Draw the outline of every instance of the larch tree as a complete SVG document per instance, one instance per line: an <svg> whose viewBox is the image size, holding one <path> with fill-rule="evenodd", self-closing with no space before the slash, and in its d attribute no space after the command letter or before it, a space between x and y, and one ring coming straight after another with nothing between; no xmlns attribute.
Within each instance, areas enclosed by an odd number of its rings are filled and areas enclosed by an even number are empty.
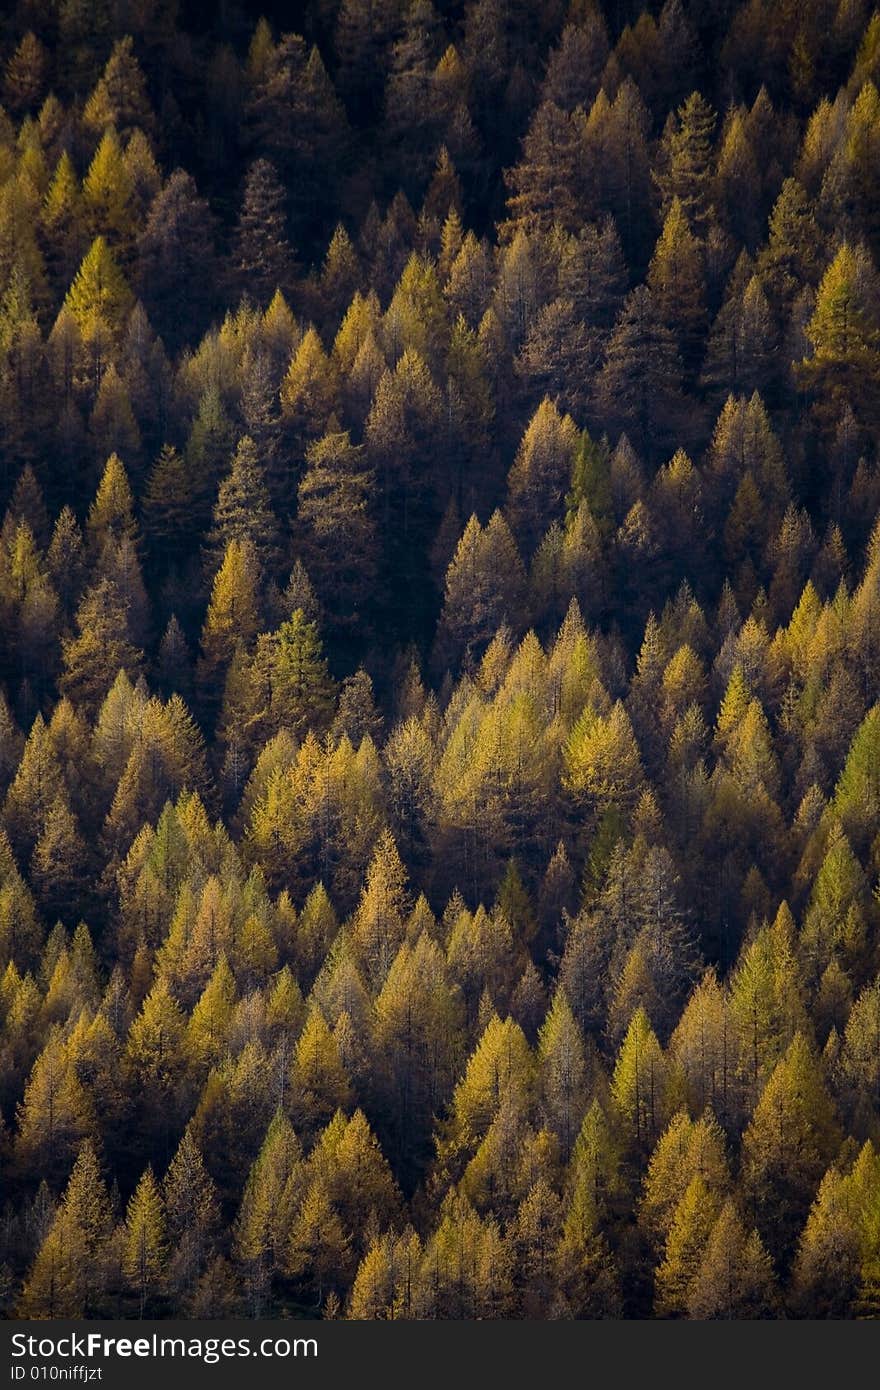
<svg viewBox="0 0 880 1390"><path fill-rule="evenodd" d="M705 291L701 247L689 226L680 200L676 195L671 203L649 267L646 282L652 293L659 320L675 335L682 362L687 371L693 372L699 363L706 322Z"/></svg>
<svg viewBox="0 0 880 1390"><path fill-rule="evenodd" d="M805 385L816 394L825 420L837 422L846 403L858 400L865 415L872 418L876 407L874 382L877 374L878 335L880 331L877 302L878 288L877 273L864 246L853 247L844 242L823 277L818 290L815 309L806 330L813 353L804 359L799 370Z"/></svg>
<svg viewBox="0 0 880 1390"><path fill-rule="evenodd" d="M103 236L97 236L83 260L65 298L65 306L82 333L95 335L103 326L111 335L119 333L124 319L133 305L133 296Z"/></svg>
<svg viewBox="0 0 880 1390"><path fill-rule="evenodd" d="M214 291L213 222L207 201L200 197L193 177L178 168L153 199L144 225L138 237L137 252L140 293L152 321L161 329L164 340L174 347L179 343L193 317L202 318L210 308Z"/></svg>
<svg viewBox="0 0 880 1390"><path fill-rule="evenodd" d="M743 1137L744 1173L747 1196L768 1249L782 1259L789 1259L814 1192L837 1146L839 1131L833 1105L824 1086L820 1063L803 1035L798 1032L768 1081Z"/></svg>
<svg viewBox="0 0 880 1390"><path fill-rule="evenodd" d="M617 1057L612 1080L611 1093L616 1109L620 1116L629 1145L636 1154L645 1152L658 1137L668 1114L668 1063L643 1008L638 1008L633 1016Z"/></svg>
<svg viewBox="0 0 880 1390"><path fill-rule="evenodd" d="M528 232L547 231L556 223L571 231L578 223L578 200L577 177L581 141L578 120L549 99L538 107L523 141L522 158L507 175L510 192L508 202L510 235L521 229Z"/></svg>
<svg viewBox="0 0 880 1390"><path fill-rule="evenodd" d="M283 726L300 736L311 727L320 730L329 724L336 688L329 672L317 624L308 620L302 608L297 606L289 620L284 622L273 632L259 636L247 676L248 690L244 702L250 726L265 737L275 734Z"/></svg>
<svg viewBox="0 0 880 1390"><path fill-rule="evenodd" d="M165 1272L167 1255L165 1236L164 1206L161 1192L152 1171L149 1167L141 1178L130 1200L126 1215L123 1263L124 1273L138 1300L140 1316L143 1317L148 1306L160 1293Z"/></svg>
<svg viewBox="0 0 880 1390"><path fill-rule="evenodd" d="M538 1054L543 1101L548 1122L558 1136L562 1158L567 1159L580 1131L587 1101L588 1070L581 1033L564 993L560 988L556 994L539 1035Z"/></svg>
<svg viewBox="0 0 880 1390"><path fill-rule="evenodd" d="M35 108L44 90L48 61L46 50L32 30L28 30L6 63L3 79L3 91L5 103L14 112L24 111Z"/></svg>
<svg viewBox="0 0 880 1390"><path fill-rule="evenodd" d="M668 1234L663 1259L657 1268L655 1278L655 1314L660 1317L682 1316L686 1314L695 1280L717 1215L717 1205L702 1176L698 1174L692 1178L674 1212Z"/></svg>
<svg viewBox="0 0 880 1390"><path fill-rule="evenodd" d="M191 1292L197 1280L207 1267L213 1253L219 1219L219 1210L214 1185L206 1170L202 1155L188 1126L166 1173L163 1184L169 1250L168 1280L171 1288L181 1294Z"/></svg>
<svg viewBox="0 0 880 1390"><path fill-rule="evenodd" d="M712 1229L696 1274L691 1282L687 1300L688 1316L694 1319L764 1319L772 1316L778 1305L778 1293L772 1264L756 1230L747 1232L732 1200L728 1199L722 1208Z"/></svg>
<svg viewBox="0 0 880 1390"><path fill-rule="evenodd" d="M445 663L458 653L469 664L504 625L515 622L525 600L525 573L516 542L502 513L495 511L486 527L481 527L475 515L470 518L460 538L446 572L444 602L436 640L437 657Z"/></svg>
<svg viewBox="0 0 880 1390"><path fill-rule="evenodd" d="M125 265L129 263L135 232L132 204L133 189L117 134L112 127L105 131L83 180L82 191L86 222L91 232L105 235L118 258Z"/></svg>
<svg viewBox="0 0 880 1390"><path fill-rule="evenodd" d="M272 1279L283 1271L285 1259L285 1245L298 1203L301 1199L304 1178L301 1146L287 1117L278 1109L271 1121L259 1153L250 1171L235 1225L235 1254L245 1274L251 1306L256 1317L265 1307Z"/></svg>
<svg viewBox="0 0 880 1390"><path fill-rule="evenodd" d="M570 416L562 416L550 400L546 398L537 409L524 435L508 479L510 516L515 530L520 534L527 550L533 551L539 537L540 519L559 511L570 482L574 453L578 438L576 426Z"/></svg>
<svg viewBox="0 0 880 1390"><path fill-rule="evenodd" d="M247 648L256 636L260 626L259 568L256 553L250 538L232 539L227 542L222 562L214 578L211 597L202 632L200 660L197 669L197 677L204 691L205 700L215 708L219 701L220 688L229 664L239 647Z"/></svg>
<svg viewBox="0 0 880 1390"><path fill-rule="evenodd" d="M127 35L116 41L102 74L85 105L83 119L89 128L97 132L113 126L122 136L138 128L147 133L153 129L154 117L147 92L145 78L135 53L133 39Z"/></svg>
<svg viewBox="0 0 880 1390"><path fill-rule="evenodd" d="M111 1206L93 1145L87 1140L81 1148L59 1207L33 1263L21 1297L20 1312L25 1317L87 1317L101 1312L110 1276L109 1244L112 1228Z"/></svg>

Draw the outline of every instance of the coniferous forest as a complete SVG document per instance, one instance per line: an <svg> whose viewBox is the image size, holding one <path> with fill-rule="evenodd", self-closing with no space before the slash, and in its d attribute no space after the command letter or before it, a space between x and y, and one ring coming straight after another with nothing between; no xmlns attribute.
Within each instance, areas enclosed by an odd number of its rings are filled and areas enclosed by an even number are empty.
<svg viewBox="0 0 880 1390"><path fill-rule="evenodd" d="M186 0L17 0L0 17L0 1301L5 1316L448 1318L870 1318L880 1316L880 18L869 0L316 0L296 6Z"/></svg>

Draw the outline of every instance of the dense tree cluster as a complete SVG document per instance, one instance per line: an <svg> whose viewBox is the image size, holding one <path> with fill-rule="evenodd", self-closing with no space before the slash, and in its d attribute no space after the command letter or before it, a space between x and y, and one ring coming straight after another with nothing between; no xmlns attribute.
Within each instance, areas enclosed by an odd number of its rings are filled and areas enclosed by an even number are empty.
<svg viewBox="0 0 880 1390"><path fill-rule="evenodd" d="M301 34L228 3L206 29L202 6L20 0L0 27L0 1306L23 1316L312 1316L361 1318L880 1317L880 16L867 0L665 0L662 6L582 0L321 0L301 6Z"/></svg>

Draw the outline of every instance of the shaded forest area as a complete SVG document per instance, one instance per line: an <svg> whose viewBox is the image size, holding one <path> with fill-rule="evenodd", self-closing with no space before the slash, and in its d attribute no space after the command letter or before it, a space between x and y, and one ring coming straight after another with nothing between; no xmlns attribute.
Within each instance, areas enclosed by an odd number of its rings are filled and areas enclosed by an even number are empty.
<svg viewBox="0 0 880 1390"><path fill-rule="evenodd" d="M880 20L867 0L667 0L663 6L581 0L326 0L272 9L136 0L18 0L0 20L0 1299L7 1316L276 1315L369 1318L878 1317L880 1306Z"/></svg>

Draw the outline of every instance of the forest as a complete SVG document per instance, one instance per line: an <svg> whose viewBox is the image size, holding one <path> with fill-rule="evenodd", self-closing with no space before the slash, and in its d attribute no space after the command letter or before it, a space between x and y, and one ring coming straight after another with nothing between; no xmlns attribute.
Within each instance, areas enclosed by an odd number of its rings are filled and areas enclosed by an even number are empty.
<svg viewBox="0 0 880 1390"><path fill-rule="evenodd" d="M869 0L312 0L297 6L187 0L9 0L0 29L0 1316L29 1318L744 1319L880 1318L880 14Z"/></svg>

